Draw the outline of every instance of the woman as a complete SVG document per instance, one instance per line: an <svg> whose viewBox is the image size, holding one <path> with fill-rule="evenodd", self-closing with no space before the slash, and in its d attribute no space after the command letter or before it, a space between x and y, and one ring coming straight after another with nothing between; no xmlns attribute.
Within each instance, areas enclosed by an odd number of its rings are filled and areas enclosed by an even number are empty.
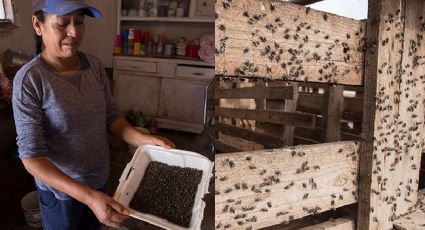
<svg viewBox="0 0 425 230"><path fill-rule="evenodd" d="M97 229L101 226L99 222L112 227L118 227L128 216L128 210L104 193L109 173L109 153L107 141L107 131L134 146L153 144L169 148L175 147L173 143L167 139L143 134L136 130L121 117L113 105L106 74L99 60L94 57L78 51L84 35L84 15L100 19L101 14L98 10L87 5L83 1L69 0L34 0L32 23L37 36L41 37L44 47L41 53L19 70L14 79L13 105L17 134L19 154L26 169L34 176L39 193L43 225L45 230L54 229Z"/></svg>

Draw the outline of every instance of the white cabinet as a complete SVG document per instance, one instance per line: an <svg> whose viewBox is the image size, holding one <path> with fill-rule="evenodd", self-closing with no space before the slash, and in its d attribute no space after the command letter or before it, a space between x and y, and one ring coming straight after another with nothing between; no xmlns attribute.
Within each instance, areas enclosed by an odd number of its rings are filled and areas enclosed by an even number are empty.
<svg viewBox="0 0 425 230"><path fill-rule="evenodd" d="M205 89L209 81L214 78L214 63L210 64L200 60L188 59L183 56L175 55L167 58L151 54L151 56L127 55L114 55L114 99L119 110L124 114L131 110L138 112L143 112L146 116L155 118L159 128L165 128L198 133L203 130L203 121ZM150 35L150 41L154 41L157 36L165 37L167 43L183 38L189 43L194 39L198 39L205 34L214 33L215 9L215 0L117 0L117 34L122 34L122 31L133 28ZM167 2L170 9L175 2L183 3L184 9L183 17L161 17L159 7L163 7ZM149 10L142 13L138 12L141 5L151 8L154 5L158 5L156 16L149 15Z"/></svg>
<svg viewBox="0 0 425 230"><path fill-rule="evenodd" d="M203 128L203 123L205 96L205 91L208 84L214 77L214 66L205 62L174 59L154 58L122 57L115 57L114 62L114 100L120 112L125 113L131 110L138 112L143 112L146 116L155 118L159 128L164 128L197 133L201 132Z"/></svg>
<svg viewBox="0 0 425 230"><path fill-rule="evenodd" d="M143 111L144 114L148 116L156 116L158 113L158 108L159 96L161 85L161 78L153 76L148 76L140 75L139 76L137 72L133 73L129 73L117 71L114 84L114 90L115 102L117 105L119 110L123 112L127 112L131 110L136 111Z"/></svg>

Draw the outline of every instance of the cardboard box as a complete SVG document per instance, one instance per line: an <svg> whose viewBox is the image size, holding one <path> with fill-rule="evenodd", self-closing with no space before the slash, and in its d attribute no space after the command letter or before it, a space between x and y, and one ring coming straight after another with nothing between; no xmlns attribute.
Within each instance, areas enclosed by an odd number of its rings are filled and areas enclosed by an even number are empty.
<svg viewBox="0 0 425 230"><path fill-rule="evenodd" d="M146 145L137 149L130 163L128 163L121 176L119 184L113 198L130 210L130 216L150 223L166 229L185 230L196 230L200 229L203 218L205 203L202 199L206 193L208 193L209 182L212 175L213 163L207 158L197 153L175 149L170 149L168 150L158 146ZM202 178L197 191L192 212L192 216L189 228L185 228L170 222L165 219L149 214L142 213L128 207L134 195L138 189L138 187L143 178L146 168L151 161L155 161L175 166L195 168L203 171Z"/></svg>

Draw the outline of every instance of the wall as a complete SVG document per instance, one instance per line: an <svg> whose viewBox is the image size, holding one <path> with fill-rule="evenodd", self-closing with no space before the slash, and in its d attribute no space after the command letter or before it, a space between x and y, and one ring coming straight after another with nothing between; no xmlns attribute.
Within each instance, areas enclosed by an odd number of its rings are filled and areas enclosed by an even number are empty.
<svg viewBox="0 0 425 230"><path fill-rule="evenodd" d="M86 32L83 44L81 50L85 52L90 53L100 58L105 67L112 67L112 58L114 37L116 28L116 1L112 0L86 0L86 3L99 9L103 15L101 19L97 20L87 17L85 21L86 25ZM33 38L34 34L31 23L31 5L28 0L14 0L14 6L16 22L17 27L11 31L0 33L0 55L9 48L29 53L35 53L35 48L34 47L35 43Z"/></svg>

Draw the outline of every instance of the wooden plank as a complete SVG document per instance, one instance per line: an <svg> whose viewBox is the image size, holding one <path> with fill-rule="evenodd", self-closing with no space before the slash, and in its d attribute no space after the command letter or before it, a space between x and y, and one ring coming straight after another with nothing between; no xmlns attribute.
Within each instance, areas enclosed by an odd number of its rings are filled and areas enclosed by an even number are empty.
<svg viewBox="0 0 425 230"><path fill-rule="evenodd" d="M324 120L323 126L325 129L324 135L325 134L324 142L331 142L340 141L341 139L340 131L341 127L341 120L344 100L343 93L343 86L339 85L337 86L331 86L326 89L325 92L324 98L326 98L326 102L324 105L324 112L323 116Z"/></svg>
<svg viewBox="0 0 425 230"><path fill-rule="evenodd" d="M424 106L423 102L425 98L424 89L424 80L421 76L425 71L425 65L418 65L419 57L425 56L425 49L418 46L425 31L422 31L420 17L424 16L425 4L424 0L413 0L409 1L397 0L375 0L369 1L366 62L365 78L363 132L362 139L365 140L361 152L360 171L358 229L391 229L396 218L412 209L417 198L418 180L420 157L424 144Z"/></svg>
<svg viewBox="0 0 425 230"><path fill-rule="evenodd" d="M362 85L363 67L363 48L364 22L354 20L281 1L269 1L231 0L233 1L216 1L215 45L216 49L216 75L225 76L259 77L271 79L277 79L301 81L335 83L353 85Z"/></svg>
<svg viewBox="0 0 425 230"><path fill-rule="evenodd" d="M361 136L360 135L356 135L351 133L343 132L341 132L341 140L344 141L352 141L361 140Z"/></svg>
<svg viewBox="0 0 425 230"><path fill-rule="evenodd" d="M240 151L249 151L260 150L264 149L264 146L256 142L244 139L237 136L233 136L229 135L219 132L218 139L221 142L237 149Z"/></svg>
<svg viewBox="0 0 425 230"><path fill-rule="evenodd" d="M216 123L215 125L218 131L224 134L242 138L247 140L256 142L267 147L268 148L277 148L282 147L282 141L279 139L275 137L269 135L256 132L248 129L222 123Z"/></svg>
<svg viewBox="0 0 425 230"><path fill-rule="evenodd" d="M280 87L256 87L242 88L226 89L222 89L218 90L217 98L238 99L292 99L294 92L294 87L290 86L284 86Z"/></svg>
<svg viewBox="0 0 425 230"><path fill-rule="evenodd" d="M222 142L218 140L215 140L214 143L214 148L220 152L228 153L231 152L240 152L241 150L236 148L236 147L231 146Z"/></svg>
<svg viewBox="0 0 425 230"><path fill-rule="evenodd" d="M425 211L423 210L418 210L400 219L395 221L394 224L394 229L399 230L421 230L425 229Z"/></svg>
<svg viewBox="0 0 425 230"><path fill-rule="evenodd" d="M362 122L362 118L363 114L361 112L361 114L349 112L343 112L343 114L342 118L345 120L347 120L356 122L360 123Z"/></svg>
<svg viewBox="0 0 425 230"><path fill-rule="evenodd" d="M298 219L286 224L280 224L263 228L260 229L262 230L298 230L301 228L310 226L316 224L321 223L312 216L308 216Z"/></svg>
<svg viewBox="0 0 425 230"><path fill-rule="evenodd" d="M309 94L301 93L303 94L299 94L298 105L298 107L303 108L313 109L320 113L323 111L323 95L317 94Z"/></svg>
<svg viewBox="0 0 425 230"><path fill-rule="evenodd" d="M288 222L302 217L350 204L356 202L357 169L358 165L357 159L359 146L354 142L339 142L332 143L284 148L279 149L225 154L216 155L215 162L216 169L215 180L215 219L217 229L245 229L250 227L254 229Z"/></svg>
<svg viewBox="0 0 425 230"><path fill-rule="evenodd" d="M344 97L344 111L358 113L363 113L363 104L364 98L354 97L352 98L348 97Z"/></svg>
<svg viewBox="0 0 425 230"><path fill-rule="evenodd" d="M284 146L283 141L283 132L284 126L281 124L276 124L265 122L257 122L256 125L257 130L262 130L263 132L276 137L282 140L282 144L280 147ZM265 104L263 110L275 110L284 111L284 107L285 101L282 97L278 99L270 99L264 100ZM269 81L265 83L267 87L286 87L288 83L284 81ZM295 87L293 93L296 93L297 89Z"/></svg>
<svg viewBox="0 0 425 230"><path fill-rule="evenodd" d="M284 146L292 146L294 142L294 140L295 126L290 125L286 125L284 126L283 135L283 141ZM298 91L295 91L293 96L292 100L287 100L285 101L284 110L286 112L296 112L297 110L298 97L299 97ZM292 85L296 90L298 87L298 83L291 83L294 85Z"/></svg>
<svg viewBox="0 0 425 230"><path fill-rule="evenodd" d="M255 101L256 108L254 109L259 110L264 110L265 108L265 99L263 98L257 98ZM266 83L263 81L258 81L255 83L255 87L260 88L261 88L265 87Z"/></svg>
<svg viewBox="0 0 425 230"><path fill-rule="evenodd" d="M394 228L398 230L421 230L425 229L425 188L418 193L418 201L413 212L398 219L394 221Z"/></svg>
<svg viewBox="0 0 425 230"><path fill-rule="evenodd" d="M315 118L313 115L297 113L293 113L277 111L262 111L242 109L236 109L216 107L215 110L215 115L220 116L234 118L239 118L259 121L262 122L267 122L277 124L281 124L292 125L297 127L314 128L315 122Z"/></svg>
<svg viewBox="0 0 425 230"><path fill-rule="evenodd" d="M304 228L299 229L302 230L355 230L355 222L352 218L348 217L343 217L345 218L340 218L333 220L328 221L312 226Z"/></svg>
<svg viewBox="0 0 425 230"><path fill-rule="evenodd" d="M323 132L324 132L322 128L321 127L317 127L314 129L310 129L297 127L295 130L295 134L297 137L301 137L305 138L319 142L321 141L321 137Z"/></svg>
<svg viewBox="0 0 425 230"><path fill-rule="evenodd" d="M304 137L296 135L294 135L294 141L295 145L306 145L306 144L308 145L321 143L321 142L317 140L311 139Z"/></svg>
<svg viewBox="0 0 425 230"><path fill-rule="evenodd" d="M305 94L305 93L299 95L299 101L298 106L303 108L307 108L314 109L318 111L322 111L323 109L323 96L325 95L319 94ZM343 110L345 111L357 113L362 113L363 111L363 98L354 98L344 97Z"/></svg>

